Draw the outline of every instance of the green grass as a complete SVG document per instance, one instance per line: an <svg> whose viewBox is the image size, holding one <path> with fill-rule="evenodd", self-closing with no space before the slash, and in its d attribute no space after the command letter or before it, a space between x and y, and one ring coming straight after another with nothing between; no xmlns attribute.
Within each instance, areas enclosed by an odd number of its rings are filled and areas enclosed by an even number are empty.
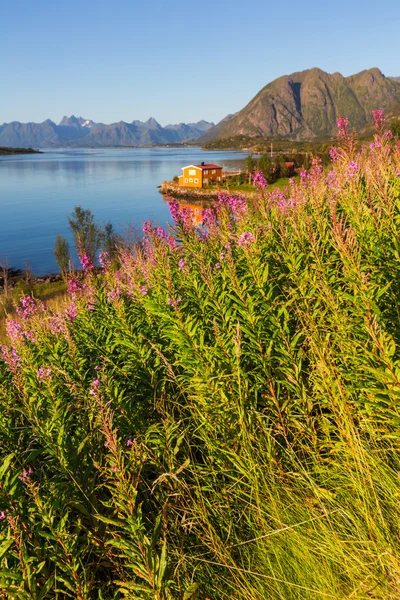
<svg viewBox="0 0 400 600"><path fill-rule="evenodd" d="M172 205L175 222L172 237L147 223L142 244L121 249L118 268L88 273L84 285L76 281L71 304L54 314L24 298L26 318L9 327L13 336L0 364L0 590L5 598L25 599L70 598L101 600L129 598L153 599L316 600L328 598L396 600L400 594L400 452L400 302L400 150L383 136L378 145L356 157L351 139L347 138L329 174L317 163L287 194L267 188L255 203L232 199L206 211L207 230L196 229L189 214Z"/></svg>

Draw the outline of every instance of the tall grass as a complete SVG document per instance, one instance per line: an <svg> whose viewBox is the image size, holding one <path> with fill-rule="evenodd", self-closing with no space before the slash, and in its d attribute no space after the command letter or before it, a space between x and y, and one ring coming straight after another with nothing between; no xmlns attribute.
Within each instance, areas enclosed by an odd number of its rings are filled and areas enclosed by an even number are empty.
<svg viewBox="0 0 400 600"><path fill-rule="evenodd" d="M258 175L259 200L248 204L236 197L226 197L204 212L204 227L195 227L189 212L172 203L173 229L170 233L145 222L142 245L122 248L117 271L103 255L104 273L96 274L86 259L86 281L70 281L71 305L56 313L24 297L17 321L8 322L9 346L3 346L0 364L0 588L5 598L154 599L251 599L398 598L400 594L400 492L399 419L400 145L384 133L381 113L375 113L378 132L371 146L357 153L344 121L340 122L341 148L332 151L332 169L324 172L318 161L285 190L269 190Z"/></svg>

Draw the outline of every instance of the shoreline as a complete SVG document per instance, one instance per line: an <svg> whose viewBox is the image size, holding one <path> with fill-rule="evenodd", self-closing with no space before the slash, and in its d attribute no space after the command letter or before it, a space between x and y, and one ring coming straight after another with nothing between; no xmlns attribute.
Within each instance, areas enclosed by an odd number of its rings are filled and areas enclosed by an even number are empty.
<svg viewBox="0 0 400 600"><path fill-rule="evenodd" d="M237 194L249 199L253 199L258 197L257 191L234 190L230 190L227 188L222 187L214 188L193 188L183 187L170 181L163 181L159 189L160 194L171 196L177 199L187 199L201 201L205 200L209 201L213 200L217 200L219 195L223 193L228 194Z"/></svg>
<svg viewBox="0 0 400 600"><path fill-rule="evenodd" d="M22 148L4 147L0 146L0 156L5 156L23 154L43 154L44 152L30 148Z"/></svg>

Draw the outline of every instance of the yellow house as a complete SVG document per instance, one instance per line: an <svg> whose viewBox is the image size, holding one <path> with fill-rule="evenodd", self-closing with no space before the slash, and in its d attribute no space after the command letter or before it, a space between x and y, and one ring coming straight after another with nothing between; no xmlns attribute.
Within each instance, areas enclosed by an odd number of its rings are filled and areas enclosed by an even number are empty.
<svg viewBox="0 0 400 600"><path fill-rule="evenodd" d="M203 162L199 165L190 165L182 168L183 172L183 175L179 176L179 186L200 188L205 187L211 182L222 183L222 167L214 164L206 164Z"/></svg>

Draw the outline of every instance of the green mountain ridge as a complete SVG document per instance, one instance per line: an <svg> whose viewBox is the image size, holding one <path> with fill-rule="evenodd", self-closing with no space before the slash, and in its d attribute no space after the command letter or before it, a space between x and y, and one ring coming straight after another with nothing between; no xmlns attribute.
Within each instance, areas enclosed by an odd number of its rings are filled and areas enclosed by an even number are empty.
<svg viewBox="0 0 400 600"><path fill-rule="evenodd" d="M200 140L204 143L238 136L289 139L296 141L308 141L330 137L336 134L336 122L338 117L345 116L357 131L365 127L372 119L371 110L378 108L389 109L400 103L400 78L387 77L377 68L372 68L346 78L339 73L328 74L317 67L281 77L267 84L244 108L231 118L227 118L208 131Z"/></svg>

